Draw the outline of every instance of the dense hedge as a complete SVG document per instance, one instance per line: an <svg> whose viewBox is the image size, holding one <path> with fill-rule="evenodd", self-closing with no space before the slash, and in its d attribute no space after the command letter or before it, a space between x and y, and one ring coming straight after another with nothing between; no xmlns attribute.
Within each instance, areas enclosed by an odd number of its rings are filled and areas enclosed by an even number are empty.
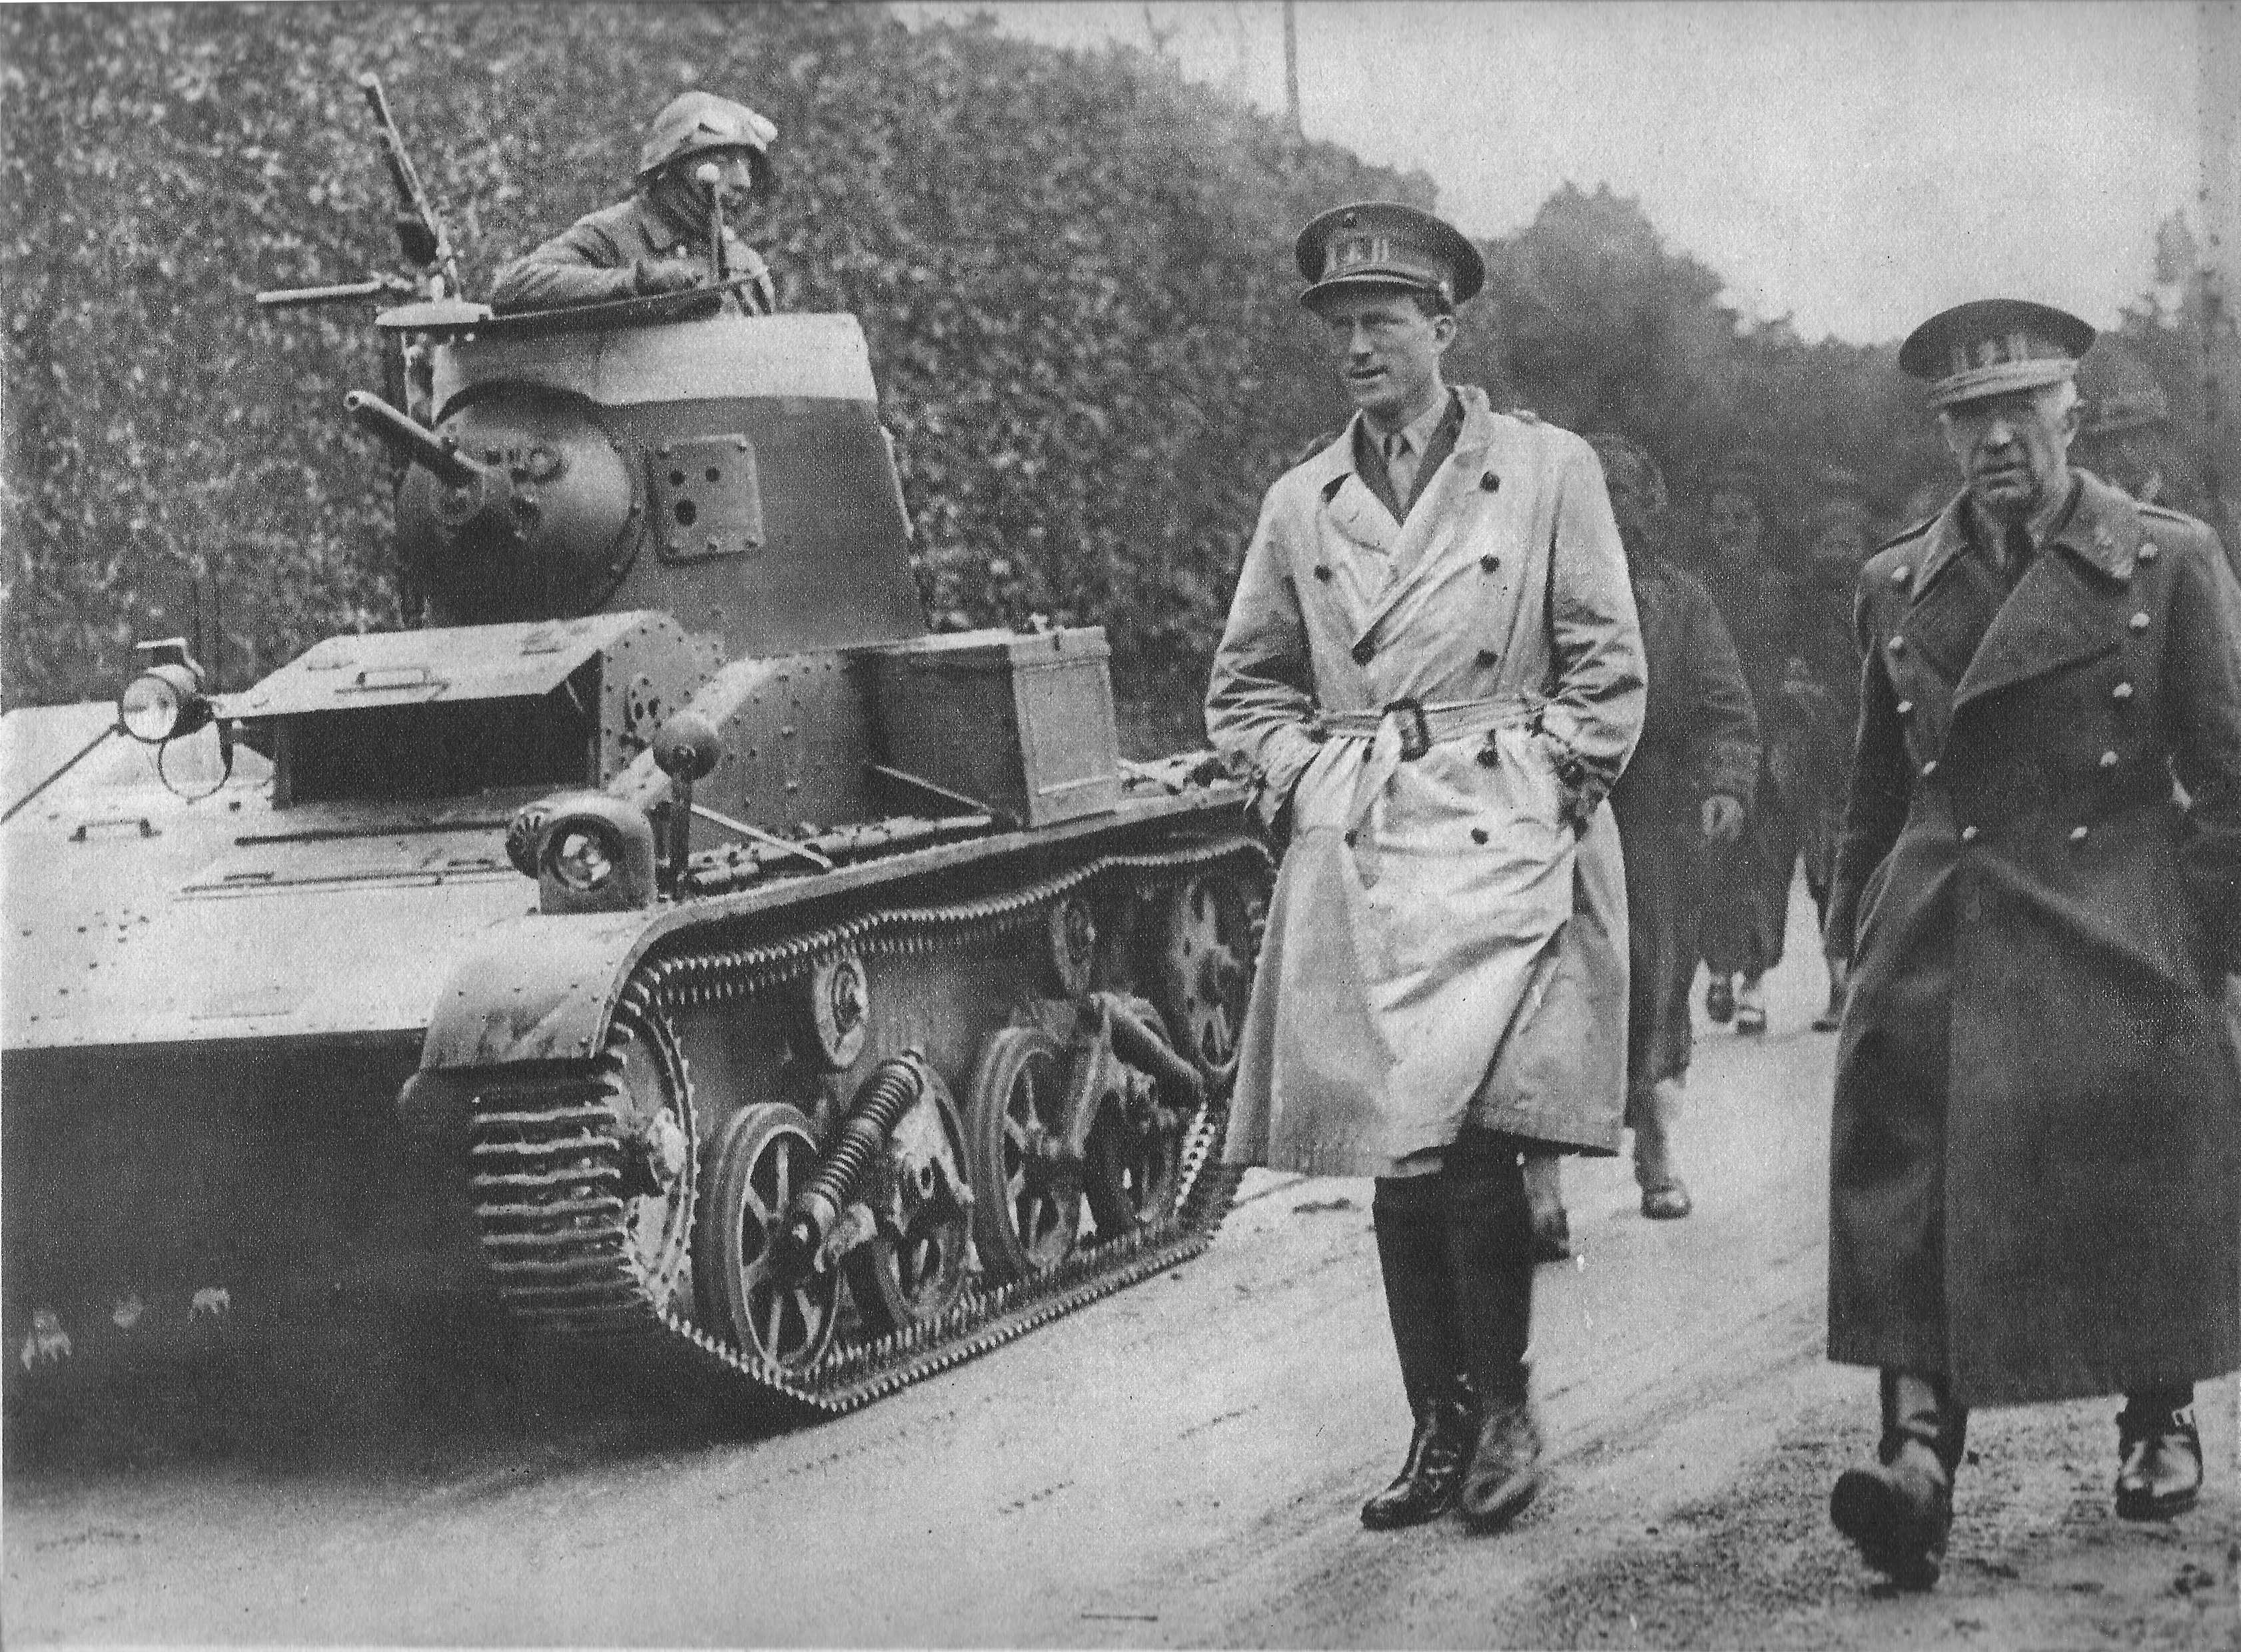
<svg viewBox="0 0 2241 1652"><path fill-rule="evenodd" d="M449 215L473 294L505 257L625 188L645 117L686 84L739 95L779 124L782 192L749 234L770 256L788 308L853 310L870 336L938 624L1094 620L1111 628L1122 686L1184 732L1260 493L1290 457L1344 413L1314 326L1292 303L1291 236L1308 214L1339 201L1381 195L1433 204L1431 184L1310 143L1132 51L1074 57L974 26L908 31L876 8L376 6L9 8L0 17L0 303L4 303L4 696L13 705L107 694L137 634L196 624L235 686L328 632L400 621L386 549L385 468L338 417L345 389L381 381L362 312L258 313L253 291L393 268L388 191L351 77L363 67L383 74L431 191ZM1688 468L1737 440L1759 440L1797 470L1835 458L1876 478L1891 504L1936 464L1919 409L1883 351L1803 346L1783 327L1749 329L1720 303L1720 277L1669 250L1630 202L1568 189L1515 237L1488 245L1490 300L1468 311L1457 372L1572 425L1624 427Z"/></svg>

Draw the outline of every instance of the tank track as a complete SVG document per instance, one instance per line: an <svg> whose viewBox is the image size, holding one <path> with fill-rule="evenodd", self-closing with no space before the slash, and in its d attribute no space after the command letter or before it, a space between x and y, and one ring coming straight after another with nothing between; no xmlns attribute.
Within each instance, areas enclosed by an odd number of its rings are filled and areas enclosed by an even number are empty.
<svg viewBox="0 0 2241 1652"><path fill-rule="evenodd" d="M1043 1324L1195 1256L1209 1245L1231 1207L1242 1172L1220 1159L1228 1118L1227 1094L1210 1094L1186 1128L1175 1194L1164 1215L1125 1234L1081 1247L1050 1270L996 1287L973 1287L944 1314L875 1339L840 1342L806 1368L786 1370L722 1341L679 1312L673 1279L648 1279L631 1242L623 1182L625 1150L610 1096L607 1061L577 1070L492 1073L477 1088L470 1142L470 1178L480 1245L502 1299L516 1319L647 1356L664 1372L806 1418L839 1415L1009 1341ZM667 1009L745 998L798 978L844 950L867 957L967 944L1040 922L1052 904L1094 880L1118 874L1175 875L1231 861L1266 867L1267 852L1250 838L1234 836L1165 851L1104 854L1027 886L953 903L885 908L766 942L661 954L643 963L621 995L616 1021L652 1020Z"/></svg>

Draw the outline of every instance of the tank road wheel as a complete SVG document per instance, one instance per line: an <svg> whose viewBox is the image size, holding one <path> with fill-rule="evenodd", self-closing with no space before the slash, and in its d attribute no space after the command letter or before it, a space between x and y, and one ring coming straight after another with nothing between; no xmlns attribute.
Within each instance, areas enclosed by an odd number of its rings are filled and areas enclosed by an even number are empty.
<svg viewBox="0 0 2241 1652"><path fill-rule="evenodd" d="M786 1369L810 1365L826 1350L836 1327L840 1279L838 1272L782 1275L773 1264L773 1245L796 1193L813 1174L819 1154L807 1118L797 1109L781 1103L746 1106L725 1125L701 1204L693 1246L695 1285L702 1323L739 1349Z"/></svg>
<svg viewBox="0 0 2241 1652"><path fill-rule="evenodd" d="M992 1034L984 1045L967 1100L967 1123L971 1180L974 1194L973 1229L984 1266L1000 1281L1011 1282L1054 1267L1073 1250L1080 1221L1081 1192L1078 1168L1056 1156L1065 1126L1067 1061L1057 1042L1039 1029L1008 1027Z"/></svg>
<svg viewBox="0 0 2241 1652"><path fill-rule="evenodd" d="M1181 1133L1161 1128L1155 1121L1133 1120L1119 1106L1108 1105L1093 1127L1087 1145L1086 1191L1100 1237L1109 1237L1159 1220L1173 1198L1180 1162Z"/></svg>
<svg viewBox="0 0 2241 1652"><path fill-rule="evenodd" d="M688 1066L666 1018L635 994L619 1005L602 1062L609 1104L614 1110L623 1156L618 1191L625 1201L625 1234L632 1264L655 1304L666 1307L677 1292L690 1247L699 1163Z"/></svg>
<svg viewBox="0 0 2241 1652"><path fill-rule="evenodd" d="M1183 1131L1177 1116L1163 1106L1158 1085L1149 1073L1126 1067L1126 1088L1103 1096L1086 1146L1085 1194L1100 1239L1156 1221L1167 1212L1179 1177ZM1127 1007L1171 1050L1174 1045L1157 1007L1141 999L1131 999Z"/></svg>
<svg viewBox="0 0 2241 1652"><path fill-rule="evenodd" d="M899 1330L939 1316L954 1304L968 1282L966 1264L971 1223L966 1134L955 1104L942 1080L927 1068L926 1091L891 1132L885 1157L872 1169L862 1194L877 1223L877 1237L848 1251L844 1266L853 1298L876 1333Z"/></svg>
<svg viewBox="0 0 2241 1652"><path fill-rule="evenodd" d="M1254 916L1245 889L1232 874L1213 870L1191 876L1171 893L1164 913L1154 976L1154 996L1164 1020L1180 1040L1180 1051L1196 1066L1216 1094L1226 1092L1234 1078L1255 953Z"/></svg>

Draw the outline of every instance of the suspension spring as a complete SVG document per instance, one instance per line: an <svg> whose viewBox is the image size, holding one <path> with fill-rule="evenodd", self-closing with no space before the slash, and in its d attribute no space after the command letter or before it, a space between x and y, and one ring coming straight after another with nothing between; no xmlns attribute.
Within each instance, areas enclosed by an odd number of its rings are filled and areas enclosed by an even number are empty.
<svg viewBox="0 0 2241 1652"><path fill-rule="evenodd" d="M841 1215L853 1200L867 1168L884 1148L892 1132L927 1092L927 1071L922 1053L913 1048L881 1062L860 1087L832 1148L793 1202L789 1213L780 1261L789 1266L806 1267L813 1263Z"/></svg>

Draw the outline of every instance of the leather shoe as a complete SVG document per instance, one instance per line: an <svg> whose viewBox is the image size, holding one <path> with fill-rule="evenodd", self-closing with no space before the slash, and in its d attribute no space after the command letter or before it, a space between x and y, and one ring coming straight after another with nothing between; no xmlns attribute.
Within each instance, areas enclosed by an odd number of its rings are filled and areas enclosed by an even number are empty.
<svg viewBox="0 0 2241 1652"><path fill-rule="evenodd" d="M1854 1542L1866 1563L1903 1588L1923 1591L1935 1585L1940 1575L1950 1521L1950 1489L1937 1472L1909 1460L1913 1452L1903 1452L1893 1464L1846 1470L1836 1481L1830 1500L1830 1518L1839 1532Z"/></svg>
<svg viewBox="0 0 2241 1652"><path fill-rule="evenodd" d="M1475 1530L1490 1531L1506 1525L1529 1502L1540 1486L1542 1441L1535 1410L1529 1397L1489 1403L1480 1429L1476 1448L1464 1481L1460 1504L1462 1515Z"/></svg>
<svg viewBox="0 0 2241 1652"><path fill-rule="evenodd" d="M1654 1220L1676 1220L1684 1218L1691 1214L1693 1203L1686 1187L1678 1177L1669 1175L1668 1179L1659 1185L1643 1187L1641 1194L1641 1211L1645 1217Z"/></svg>
<svg viewBox="0 0 2241 1652"><path fill-rule="evenodd" d="M2161 1408L2138 1412L2130 1406L2119 1417L2120 1466L2116 1484L2116 1513L2127 1520L2164 1520L2194 1507L2204 1481L2204 1462L2199 1435L2189 1407L2174 1409Z"/></svg>
<svg viewBox="0 0 2241 1652"><path fill-rule="evenodd" d="M1731 1020L1736 1012L1736 1000L1732 981L1727 977L1714 976L1708 984L1705 999L1706 1013L1712 1023L1723 1025Z"/></svg>
<svg viewBox="0 0 2241 1652"><path fill-rule="evenodd" d="M1569 1235L1568 1211L1561 1206L1550 1212L1535 1214L1533 1223L1533 1256L1536 1263L1560 1261L1569 1259L1572 1254Z"/></svg>
<svg viewBox="0 0 2241 1652"><path fill-rule="evenodd" d="M1361 1512L1361 1524L1373 1530L1397 1529L1432 1521L1456 1506L1478 1435L1479 1415L1475 1400L1468 1389L1428 1405L1418 1421L1401 1472L1386 1488L1366 1502Z"/></svg>

